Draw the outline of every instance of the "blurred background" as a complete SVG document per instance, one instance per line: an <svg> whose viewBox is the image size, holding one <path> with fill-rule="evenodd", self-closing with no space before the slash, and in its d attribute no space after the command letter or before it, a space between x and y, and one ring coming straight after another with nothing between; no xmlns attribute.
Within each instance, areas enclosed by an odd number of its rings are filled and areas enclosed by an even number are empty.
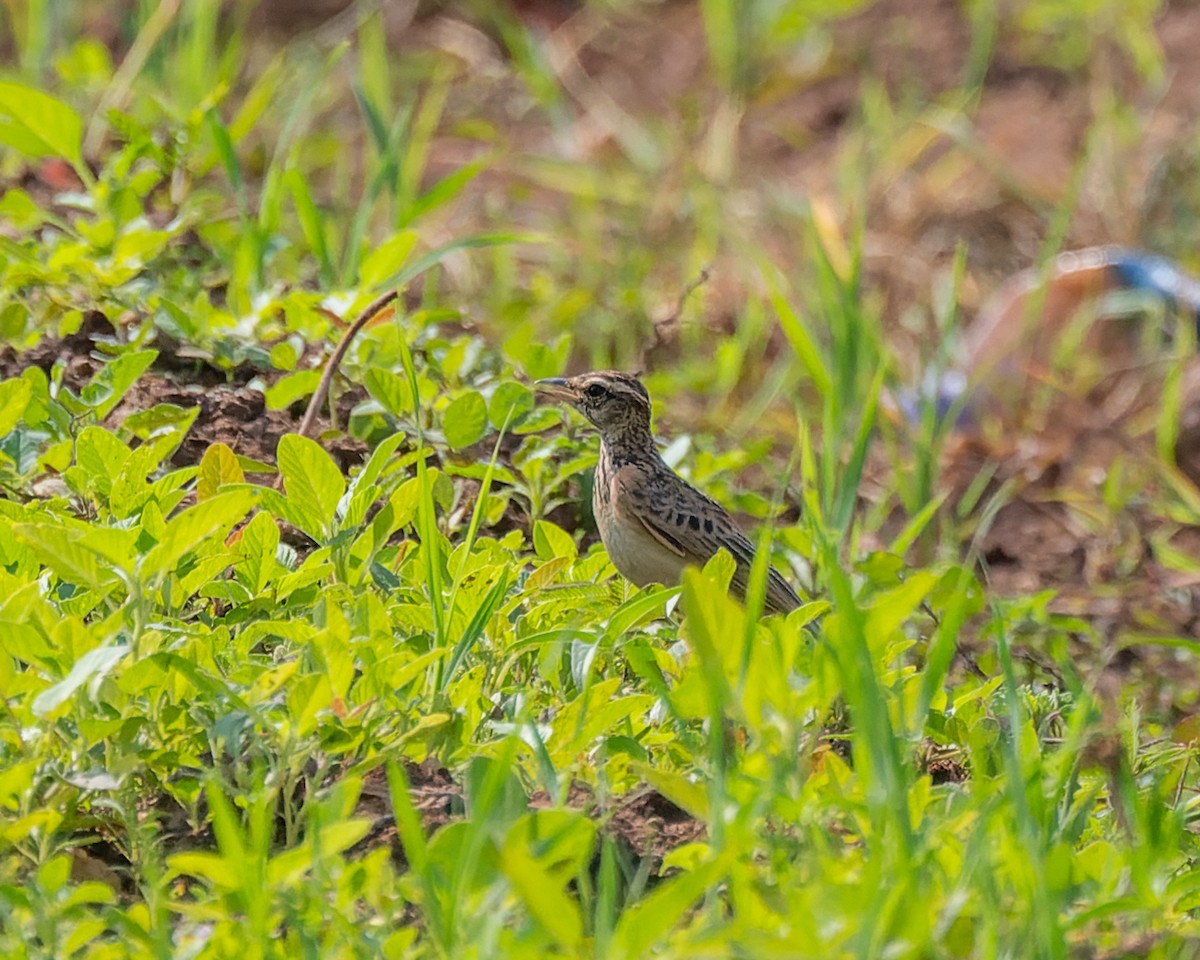
<svg viewBox="0 0 1200 960"><path fill-rule="evenodd" d="M233 284L247 297L278 282L350 285L367 250L404 228L432 247L479 231L529 231L541 242L447 260L444 297L502 339L526 319L543 335L571 332L578 363L621 366L696 365L693 383L712 386L713 345L718 345L715 400L753 370L756 384L772 384L777 326L765 302L772 290L800 306L822 343L829 305L815 293L814 245L840 278L855 277L863 311L878 319L906 366L933 329L930 313L960 247L967 267L953 295L969 315L1001 279L1054 248L1113 242L1145 246L1189 261L1196 227L1195 120L1200 103L1200 6L1151 0L805 0L396 2L172 0L118 3L6 0L0 10L0 49L8 77L53 89L86 117L85 156L94 165L126 134L112 110L177 152L176 195L208 244L233 242L195 211L232 191L263 229ZM677 311L678 296L705 266L711 280ZM5 176L25 175L8 156Z"/></svg>

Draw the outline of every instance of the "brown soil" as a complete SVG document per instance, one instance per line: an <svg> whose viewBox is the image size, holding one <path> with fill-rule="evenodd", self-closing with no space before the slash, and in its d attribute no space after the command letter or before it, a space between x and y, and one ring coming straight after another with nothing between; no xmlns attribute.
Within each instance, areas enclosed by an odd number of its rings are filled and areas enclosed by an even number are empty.
<svg viewBox="0 0 1200 960"><path fill-rule="evenodd" d="M162 337L154 344L160 353L150 371L144 374L104 422L114 430L131 414L163 404L200 409L196 419L172 461L176 467L196 464L210 444L223 442L240 456L273 467L277 443L283 434L297 430L303 411L302 405L282 410L268 410L262 390L246 385L254 377L268 385L281 375L276 371L257 370L246 364L226 372L199 361L181 358ZM30 349L18 353L10 348L0 349L0 378L14 377L27 368L39 367L49 376L55 364L62 364L62 386L77 392L90 381L106 360L97 343L112 342L116 334L103 316L94 312L87 314L79 330L63 338L44 338ZM318 420L317 431L322 434L322 444L346 472L364 462L367 446L341 432L328 430L328 418ZM352 407L366 396L360 387L338 396L339 423L344 424Z"/></svg>

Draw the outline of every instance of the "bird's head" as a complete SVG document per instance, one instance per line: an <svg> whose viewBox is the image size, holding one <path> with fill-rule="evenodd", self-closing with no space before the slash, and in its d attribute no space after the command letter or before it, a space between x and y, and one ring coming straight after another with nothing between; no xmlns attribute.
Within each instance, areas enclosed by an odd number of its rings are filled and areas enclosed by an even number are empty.
<svg viewBox="0 0 1200 960"><path fill-rule="evenodd" d="M635 376L615 371L598 371L567 378L540 379L536 384L537 392L551 399L572 405L597 427L603 437L608 438L643 432L649 435L651 410L649 397L645 388Z"/></svg>

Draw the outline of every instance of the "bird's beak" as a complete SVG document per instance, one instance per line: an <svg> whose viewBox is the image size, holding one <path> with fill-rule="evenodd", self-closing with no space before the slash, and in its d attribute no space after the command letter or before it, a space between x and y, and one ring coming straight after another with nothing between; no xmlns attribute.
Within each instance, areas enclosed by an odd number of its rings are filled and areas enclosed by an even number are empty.
<svg viewBox="0 0 1200 960"><path fill-rule="evenodd" d="M570 403L574 403L578 397L568 380L561 378L548 378L535 381L535 389L537 393L550 399Z"/></svg>

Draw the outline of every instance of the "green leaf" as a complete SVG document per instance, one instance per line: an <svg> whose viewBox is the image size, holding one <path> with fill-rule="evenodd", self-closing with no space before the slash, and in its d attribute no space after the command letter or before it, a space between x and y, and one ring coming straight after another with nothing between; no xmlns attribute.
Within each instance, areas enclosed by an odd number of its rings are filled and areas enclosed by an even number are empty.
<svg viewBox="0 0 1200 960"><path fill-rule="evenodd" d="M240 164L228 129L221 121L215 108L211 108L206 115L207 124L218 156L221 160L239 203L245 213L244 189Z"/></svg>
<svg viewBox="0 0 1200 960"><path fill-rule="evenodd" d="M348 527L357 527L363 520L370 505L383 493L392 488L388 485L381 491L378 481L386 465L399 446L406 439L404 434L398 433L382 440L372 453L367 463L351 482L349 489L351 495L345 513L345 522Z"/></svg>
<svg viewBox="0 0 1200 960"><path fill-rule="evenodd" d="M320 267L322 279L327 286L333 282L334 268L328 249L325 232L326 228L325 221L317 207L307 183L299 170L293 168L285 172L283 182L291 194L301 228L309 248L317 258Z"/></svg>
<svg viewBox="0 0 1200 960"><path fill-rule="evenodd" d="M35 88L13 83L0 82L0 142L34 158L56 156L67 160L78 170L84 167L81 154L82 122L78 114L65 103Z"/></svg>
<svg viewBox="0 0 1200 960"><path fill-rule="evenodd" d="M937 572L926 569L911 572L900 585L879 595L867 610L865 635L872 640L882 642L892 638L906 620L912 615L939 579Z"/></svg>
<svg viewBox="0 0 1200 960"><path fill-rule="evenodd" d="M449 683L457 671L458 666L474 644L481 637L507 590L509 571L505 568L473 615L454 649L444 674L444 683Z"/></svg>
<svg viewBox="0 0 1200 960"><path fill-rule="evenodd" d="M635 626L664 616L666 603L680 592L680 587L660 587L640 591L623 603L610 617L605 630L606 635L616 640Z"/></svg>
<svg viewBox="0 0 1200 960"><path fill-rule="evenodd" d="M102 427L91 425L82 430L76 444L76 461L89 487L96 489L107 495L111 488L112 482L130 456L131 451L121 440Z"/></svg>
<svg viewBox="0 0 1200 960"><path fill-rule="evenodd" d="M0 382L0 437L5 436L14 429L28 407L33 391L32 381L22 378L17 378Z"/></svg>
<svg viewBox="0 0 1200 960"><path fill-rule="evenodd" d="M779 320L781 328L800 362L822 397L828 397L833 390L833 379L816 343L804 322L788 301L771 270L763 270L770 289L769 298Z"/></svg>
<svg viewBox="0 0 1200 960"><path fill-rule="evenodd" d="M335 510L346 489L345 479L328 453L314 441L296 434L286 434L279 441L277 456L280 471L283 477L286 496L311 522L316 521L316 529L327 537L332 529ZM313 533L312 529L306 524L306 532Z"/></svg>
<svg viewBox="0 0 1200 960"><path fill-rule="evenodd" d="M133 515L152 493L146 478L158 468L164 454L161 443L144 443L131 452L115 477L109 494L110 508L117 519L125 519Z"/></svg>
<svg viewBox="0 0 1200 960"><path fill-rule="evenodd" d="M508 381L499 385L493 394L489 403L488 412L492 426L498 430L504 428L506 423L510 426L519 422L523 417L534 409L535 401L534 394L528 387L514 381Z"/></svg>
<svg viewBox="0 0 1200 960"><path fill-rule="evenodd" d="M322 374L322 369L308 369L284 376L265 391L265 401L269 409L276 410L286 408L297 401L314 393L320 381Z"/></svg>
<svg viewBox="0 0 1200 960"><path fill-rule="evenodd" d="M122 354L105 365L81 392L80 397L83 402L92 408L97 419L102 420L118 405L126 393L157 357L158 351L150 349Z"/></svg>
<svg viewBox="0 0 1200 960"><path fill-rule="evenodd" d="M201 851L174 854L167 858L168 875L172 877L187 876L206 881L219 891L235 890L239 887L242 870L240 865L232 860L219 854Z"/></svg>
<svg viewBox="0 0 1200 960"><path fill-rule="evenodd" d="M461 449L479 441L487 434L488 420L487 406L481 394L476 391L471 391L458 397L449 404L442 416L443 432L448 443L454 448Z"/></svg>
<svg viewBox="0 0 1200 960"><path fill-rule="evenodd" d="M104 677L131 649L125 643L95 648L87 652L76 661L65 679L44 691L35 698L32 705L33 712L43 718L60 706L81 686L94 678Z"/></svg>
<svg viewBox="0 0 1200 960"><path fill-rule="evenodd" d="M649 764L636 762L630 765L632 770L666 799L697 819L706 820L710 814L710 806L706 786L676 772L658 769Z"/></svg>
<svg viewBox="0 0 1200 960"><path fill-rule="evenodd" d="M404 416L413 412L413 398L408 379L400 375L378 367L371 367L364 376L364 384L372 396L381 403L387 412L394 416Z"/></svg>
<svg viewBox="0 0 1200 960"><path fill-rule="evenodd" d="M5 219L20 231L28 231L40 224L46 219L46 214L29 196L26 192L18 188L11 188L0 199L0 217Z"/></svg>
<svg viewBox="0 0 1200 960"><path fill-rule="evenodd" d="M491 163L490 157L483 157L463 165L436 183L416 199L405 214L405 220L411 222L447 203L456 196Z"/></svg>
<svg viewBox="0 0 1200 960"><path fill-rule="evenodd" d="M90 531L83 531L52 523L15 524L13 530L17 540L23 543L64 582L87 587L103 594L117 582L116 566L124 566L130 562L135 534L131 531L97 528Z"/></svg>
<svg viewBox="0 0 1200 960"><path fill-rule="evenodd" d="M253 596L259 594L276 571L282 572L284 568L276 562L275 555L280 545L280 528L271 515L260 512L247 524L234 548L241 558L235 568L236 575Z"/></svg>
<svg viewBox="0 0 1200 960"><path fill-rule="evenodd" d="M10 432L0 443L0 454L6 456L11 460L19 474L26 474L33 470L37 463L38 456L44 436L35 430L18 429Z"/></svg>
<svg viewBox="0 0 1200 960"><path fill-rule="evenodd" d="M379 284L380 288L401 287L431 267L439 263L449 254L459 250L487 248L522 243L546 243L546 238L532 234L510 233L484 233L470 236L453 241L435 249L409 262L401 269Z"/></svg>
<svg viewBox="0 0 1200 960"><path fill-rule="evenodd" d="M258 498L254 489L243 486L217 495L183 511L168 522L164 533L158 544L145 555L140 564L140 573L148 579L173 569L183 555L210 538L223 538L233 526L247 514Z"/></svg>
<svg viewBox="0 0 1200 960"><path fill-rule="evenodd" d="M414 231L403 231L386 240L365 257L360 269L360 285L371 290L382 285L388 277L397 274L408 260L419 239Z"/></svg>
<svg viewBox="0 0 1200 960"><path fill-rule="evenodd" d="M572 537L558 526L548 520L539 520L534 524L533 537L535 550L539 559L544 560L550 560L556 557L565 557L573 560L577 554L577 547Z"/></svg>
<svg viewBox="0 0 1200 960"><path fill-rule="evenodd" d="M199 466L199 474L197 484L197 499L203 501L216 495L222 484L244 482L244 475L240 465L231 449L223 443L218 442L209 446L202 457Z"/></svg>
<svg viewBox="0 0 1200 960"><path fill-rule="evenodd" d="M122 431L130 431L141 440L150 440L173 432L182 436L186 434L201 411L201 407L197 405L186 408L167 403L160 403L146 410L134 413L125 418L121 424Z"/></svg>

